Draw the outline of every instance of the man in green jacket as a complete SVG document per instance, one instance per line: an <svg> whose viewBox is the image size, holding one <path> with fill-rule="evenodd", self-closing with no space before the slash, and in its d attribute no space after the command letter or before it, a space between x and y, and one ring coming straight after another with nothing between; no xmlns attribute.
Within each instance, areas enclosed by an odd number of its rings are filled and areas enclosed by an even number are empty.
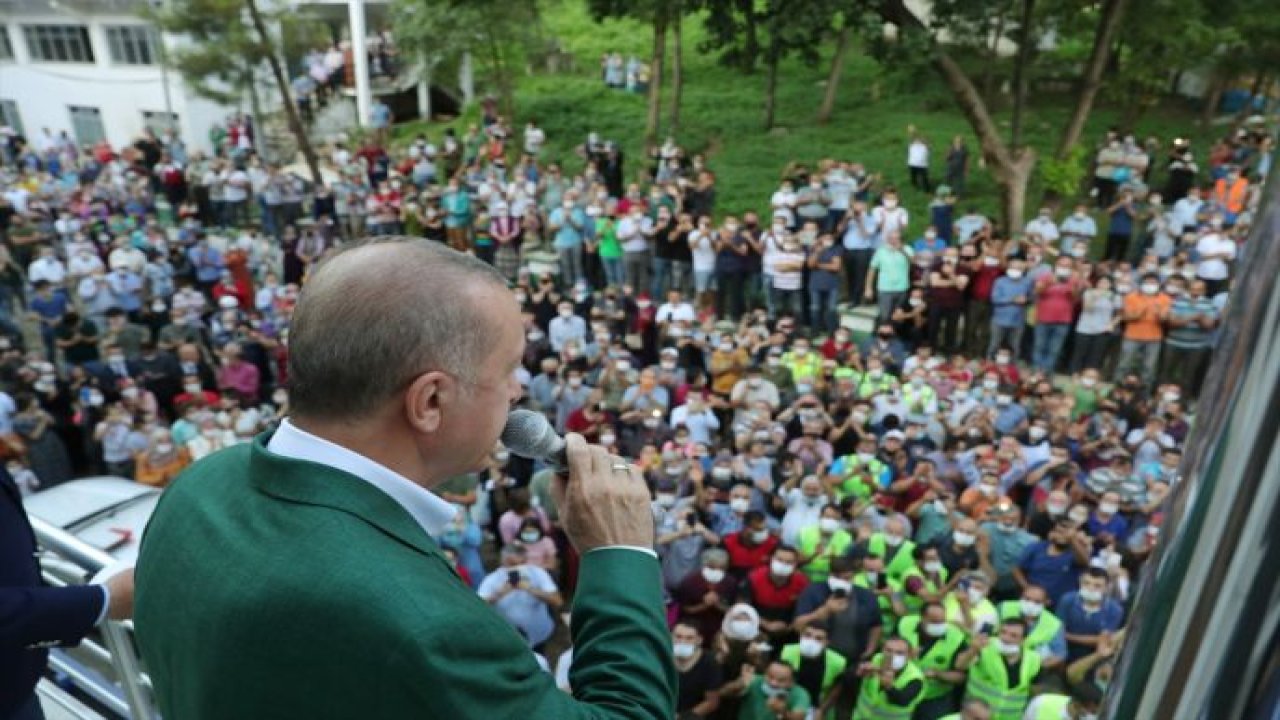
<svg viewBox="0 0 1280 720"><path fill-rule="evenodd" d="M315 270L296 307L290 334L290 417L272 434L213 455L192 467L165 492L144 537L137 569L137 636L163 716L182 720L476 718L643 720L673 717L676 680L664 618L648 491L638 470L574 434L567 439L568 479L557 477L552 490L564 529L582 557L572 621L574 696L562 693L540 668L525 639L458 578L433 538L451 521L456 509L430 491L444 480L482 467L522 391L513 376L524 351L524 333L518 306L499 275L486 264L437 244L390 238L341 251Z"/></svg>

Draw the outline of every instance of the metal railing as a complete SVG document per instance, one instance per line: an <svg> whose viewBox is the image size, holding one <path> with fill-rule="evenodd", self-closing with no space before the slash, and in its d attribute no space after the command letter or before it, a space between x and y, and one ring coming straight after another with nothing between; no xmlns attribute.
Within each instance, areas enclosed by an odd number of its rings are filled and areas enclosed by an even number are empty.
<svg viewBox="0 0 1280 720"><path fill-rule="evenodd" d="M76 688L121 717L133 720L159 719L150 690L150 680L143 672L132 632L132 622L107 620L98 629L101 635L101 643L91 637L84 640L79 648L87 655L110 668L114 677L109 679L77 662L64 653L50 654L50 665L70 680ZM84 573L83 577L91 577L115 562L109 554L32 515L30 519L43 556L53 555ZM46 582L54 586L71 585L77 580L55 571L42 562L42 571Z"/></svg>

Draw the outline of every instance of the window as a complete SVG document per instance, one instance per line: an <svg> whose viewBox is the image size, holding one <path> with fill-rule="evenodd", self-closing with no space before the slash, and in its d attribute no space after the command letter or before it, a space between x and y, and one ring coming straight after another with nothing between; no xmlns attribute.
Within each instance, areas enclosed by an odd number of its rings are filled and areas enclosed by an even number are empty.
<svg viewBox="0 0 1280 720"><path fill-rule="evenodd" d="M0 125L8 126L19 135L25 135L25 133L16 102L12 100L0 100Z"/></svg>
<svg viewBox="0 0 1280 720"><path fill-rule="evenodd" d="M100 110L95 107L69 106L72 130L79 146L93 145L101 141L105 136Z"/></svg>
<svg viewBox="0 0 1280 720"><path fill-rule="evenodd" d="M94 55L87 27L75 25L35 25L22 27L31 60L43 62L94 63Z"/></svg>
<svg viewBox="0 0 1280 720"><path fill-rule="evenodd" d="M164 131L172 129L176 131L178 126L178 118L177 114L163 112L161 111L148 111L144 110L142 113L143 123L145 127L153 131L157 136L162 134Z"/></svg>
<svg viewBox="0 0 1280 720"><path fill-rule="evenodd" d="M144 26L107 26L106 32L111 60L115 63L131 65L152 65L158 63L158 41L152 29Z"/></svg>
<svg viewBox="0 0 1280 720"><path fill-rule="evenodd" d="M14 59L13 47L9 35L8 27L0 25L0 61L10 61Z"/></svg>

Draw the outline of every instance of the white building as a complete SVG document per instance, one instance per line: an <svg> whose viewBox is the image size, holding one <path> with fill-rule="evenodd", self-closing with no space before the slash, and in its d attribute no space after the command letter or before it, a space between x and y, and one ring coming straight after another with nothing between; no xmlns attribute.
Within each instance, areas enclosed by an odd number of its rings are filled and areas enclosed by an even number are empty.
<svg viewBox="0 0 1280 720"><path fill-rule="evenodd" d="M224 121L230 110L194 95L175 72L165 70L160 63L160 41L172 46L173 37L163 37L133 11L141 4L132 0L0 0L0 120L32 138L48 127L55 135L66 129L81 145L94 143L104 137L116 148L132 141L148 126L159 131L173 121L191 148L208 149L208 133L213 124Z"/></svg>

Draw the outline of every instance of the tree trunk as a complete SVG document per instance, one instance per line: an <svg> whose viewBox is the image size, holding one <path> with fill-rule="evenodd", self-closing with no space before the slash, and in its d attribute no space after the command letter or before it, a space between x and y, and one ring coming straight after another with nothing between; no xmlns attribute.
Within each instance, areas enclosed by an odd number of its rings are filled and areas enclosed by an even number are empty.
<svg viewBox="0 0 1280 720"><path fill-rule="evenodd" d="M1257 70L1250 88L1249 96L1233 118L1227 136L1234 136L1236 132L1244 123L1253 111L1253 99L1261 95L1265 96L1270 87L1270 80L1265 71Z"/></svg>
<svg viewBox="0 0 1280 720"><path fill-rule="evenodd" d="M1020 20L1018 53L1014 68L1013 83L1013 104L1011 124L1011 147L1016 149L1022 146L1023 115L1027 91L1027 66L1030 58L1031 34L1031 27L1034 4L1034 0L1022 0L1022 11Z"/></svg>
<svg viewBox="0 0 1280 720"><path fill-rule="evenodd" d="M1208 127L1212 121L1225 90L1230 81L1230 77L1226 72L1215 71L1211 78L1208 94L1204 101L1198 121L1198 125L1202 130Z"/></svg>
<svg viewBox="0 0 1280 720"><path fill-rule="evenodd" d="M275 80L284 108L289 129L293 133L306 162L314 183L318 185L323 182L316 155L300 119L297 109L293 101L288 81L278 56L273 50L274 46L263 19L259 11L255 0L246 0L247 7L260 42L266 50L265 54ZM263 127L259 123L258 128L259 135Z"/></svg>
<svg viewBox="0 0 1280 720"><path fill-rule="evenodd" d="M1084 73L1073 113L1063 131L1056 154L1059 159L1065 159L1073 146L1079 141L1101 84L1102 75L1108 63L1114 38L1122 22L1129 0L1105 0L1101 17L1095 32L1093 48Z"/></svg>
<svg viewBox="0 0 1280 720"><path fill-rule="evenodd" d="M1026 191L1036 160L1035 152L1029 147L1013 151L1006 145L981 93L962 67L938 44L932 48L931 64L950 90L954 100L978 138L983 160L1001 192L1003 218L1007 231L1015 232L1021 229L1026 199ZM927 32L920 20L905 4L904 0L883 0L877 11L883 19L900 27Z"/></svg>
<svg viewBox="0 0 1280 720"><path fill-rule="evenodd" d="M502 44L493 32L488 32L488 38L490 49L491 60L494 70L494 80L499 92L499 99L504 117L510 122L514 121L514 95L510 69L508 65L502 48Z"/></svg>
<svg viewBox="0 0 1280 720"><path fill-rule="evenodd" d="M645 141L651 145L655 140L658 132L660 120L662 85L662 79L664 72L664 59L666 47L666 36L668 19L664 10L660 8L655 14L653 24L653 46L648 93L648 103L645 130Z"/></svg>
<svg viewBox="0 0 1280 720"><path fill-rule="evenodd" d="M982 97L989 103L995 99L994 81L995 77L995 69L998 64L998 48L1000 40L1003 36L1007 15L1012 7L1012 1L1003 6L997 15L994 30L988 52L987 60L983 67L982 82Z"/></svg>
<svg viewBox="0 0 1280 720"><path fill-rule="evenodd" d="M679 128L683 89L683 60L682 27L684 15L683 9L677 1L673 10L673 21L671 26L673 50L672 67L672 99L670 119L668 133L674 137L678 134Z"/></svg>
<svg viewBox="0 0 1280 720"><path fill-rule="evenodd" d="M775 38L771 40L767 58L765 99L764 104L764 130L769 131L774 127L776 104L776 95L780 55L779 41Z"/></svg>
<svg viewBox="0 0 1280 720"><path fill-rule="evenodd" d="M756 63L760 50L758 35L757 16L754 0L739 0L739 8L743 15L745 40L744 45L744 55L741 69L747 74L754 73Z"/></svg>
<svg viewBox="0 0 1280 720"><path fill-rule="evenodd" d="M838 36L828 75L824 96L817 118L818 124L826 124L830 121L834 108L845 63L848 48L852 34L850 21L847 17Z"/></svg>

